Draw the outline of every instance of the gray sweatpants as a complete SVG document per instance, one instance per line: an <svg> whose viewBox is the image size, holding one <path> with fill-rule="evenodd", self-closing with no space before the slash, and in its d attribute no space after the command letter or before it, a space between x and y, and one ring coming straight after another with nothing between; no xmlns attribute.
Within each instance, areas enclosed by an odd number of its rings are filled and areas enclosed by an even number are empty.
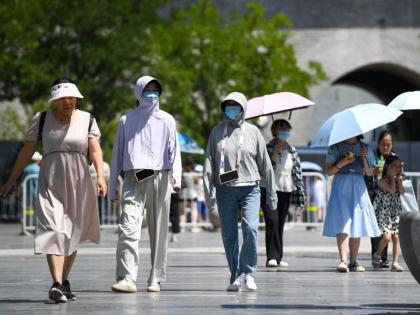
<svg viewBox="0 0 420 315"><path fill-rule="evenodd" d="M151 253L151 269L148 281L149 286L154 282L160 282L165 280L166 276L167 251L170 197L170 180L171 176L169 171L162 171L157 174L139 183L136 180L133 172L126 173L124 177L123 191L121 199L122 209L119 224L119 238L116 253L116 275L117 281L127 277L134 281L138 280L137 279L139 260L139 244L141 233L141 226L145 208L147 209L146 219L147 219Z"/></svg>

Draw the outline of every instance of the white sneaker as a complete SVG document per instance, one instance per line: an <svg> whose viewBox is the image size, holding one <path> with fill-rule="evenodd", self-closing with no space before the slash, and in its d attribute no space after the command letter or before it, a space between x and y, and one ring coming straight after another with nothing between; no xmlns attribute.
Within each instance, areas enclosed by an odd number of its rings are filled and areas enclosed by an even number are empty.
<svg viewBox="0 0 420 315"><path fill-rule="evenodd" d="M266 265L268 267L278 267L278 265L277 260L273 259L272 259L268 260L268 261Z"/></svg>
<svg viewBox="0 0 420 315"><path fill-rule="evenodd" d="M227 287L227 291L237 292L238 291L243 287L245 278L244 274L242 274L236 278L234 282Z"/></svg>
<svg viewBox="0 0 420 315"><path fill-rule="evenodd" d="M153 283L149 286L147 287L147 291L150 292L159 292L161 291L160 284L159 282L155 282Z"/></svg>
<svg viewBox="0 0 420 315"><path fill-rule="evenodd" d="M247 274L245 277L245 280L244 289L250 291L255 291L257 290L257 286L253 277L252 276Z"/></svg>
<svg viewBox="0 0 420 315"><path fill-rule="evenodd" d="M137 292L136 283L130 279L128 278L124 278L124 279L119 281L115 284L112 286L112 290L118 292L133 293Z"/></svg>
<svg viewBox="0 0 420 315"><path fill-rule="evenodd" d="M282 261L279 262L278 266L281 267L287 267L290 265L288 263L282 260Z"/></svg>
<svg viewBox="0 0 420 315"><path fill-rule="evenodd" d="M178 242L178 238L177 238L176 234L172 233L171 237L170 238L170 242Z"/></svg>
<svg viewBox="0 0 420 315"><path fill-rule="evenodd" d="M398 272L403 272L404 270L404 269L398 262L394 262L393 264L392 262L391 271Z"/></svg>
<svg viewBox="0 0 420 315"><path fill-rule="evenodd" d="M349 272L349 269L345 261L340 261L339 265L337 267L337 272L340 272L345 273Z"/></svg>

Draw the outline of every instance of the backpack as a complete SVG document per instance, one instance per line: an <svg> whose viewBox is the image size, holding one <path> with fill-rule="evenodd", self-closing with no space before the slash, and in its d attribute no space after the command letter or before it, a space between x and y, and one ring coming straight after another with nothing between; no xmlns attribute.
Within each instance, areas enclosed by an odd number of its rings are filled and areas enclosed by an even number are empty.
<svg viewBox="0 0 420 315"><path fill-rule="evenodd" d="M41 112L38 133L38 140L42 142L42 133L46 117L47 111L45 111ZM88 134L91 130L94 118L92 114L90 114L90 117L88 129ZM87 154L88 164L91 165L92 163L92 162L89 158L89 146L88 148Z"/></svg>

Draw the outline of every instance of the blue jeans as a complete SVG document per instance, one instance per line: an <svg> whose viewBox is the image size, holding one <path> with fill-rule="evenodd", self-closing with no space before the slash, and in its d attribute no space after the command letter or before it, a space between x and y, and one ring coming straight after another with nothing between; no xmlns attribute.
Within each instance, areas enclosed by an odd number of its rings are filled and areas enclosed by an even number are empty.
<svg viewBox="0 0 420 315"><path fill-rule="evenodd" d="M220 220L222 237L225 250L226 256L231 274L230 283L233 283L236 278L243 273L254 275L257 267L257 245L259 217L260 199L260 189L258 185L252 186L235 187L221 186L216 186L216 197ZM242 214L242 220L241 224L242 228L243 240L241 251L239 253L238 222L238 210L240 207Z"/></svg>

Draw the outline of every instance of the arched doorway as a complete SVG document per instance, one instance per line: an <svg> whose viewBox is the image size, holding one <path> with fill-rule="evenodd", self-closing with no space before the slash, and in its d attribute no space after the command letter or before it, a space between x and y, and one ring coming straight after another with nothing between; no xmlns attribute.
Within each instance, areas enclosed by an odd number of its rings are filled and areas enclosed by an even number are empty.
<svg viewBox="0 0 420 315"><path fill-rule="evenodd" d="M367 99L362 102L377 102L387 104L394 98L401 93L409 91L420 90L420 74L394 64L378 63L365 66L348 73L334 81L331 86L332 89L338 89L338 93L344 93L350 89ZM396 121L388 126L395 134L399 141L420 141L420 111L407 111Z"/></svg>

